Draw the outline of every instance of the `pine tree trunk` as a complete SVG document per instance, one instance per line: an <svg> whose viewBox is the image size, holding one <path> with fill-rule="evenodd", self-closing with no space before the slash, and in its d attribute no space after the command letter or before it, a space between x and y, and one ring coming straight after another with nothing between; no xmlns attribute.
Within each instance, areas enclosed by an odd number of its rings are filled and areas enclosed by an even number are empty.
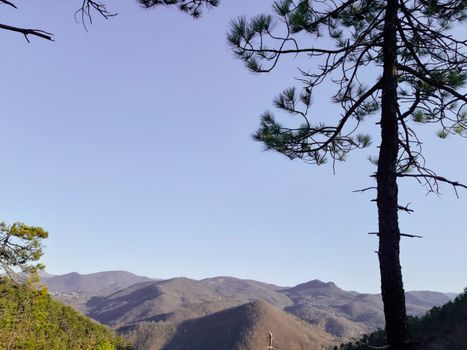
<svg viewBox="0 0 467 350"><path fill-rule="evenodd" d="M397 89L397 42L396 29L398 6L398 0L387 0L385 20L383 53L384 55L384 69L382 81L382 91L381 142L377 173L377 197L379 228L379 256L381 279L381 286L386 325L386 333L391 349L404 350L409 349L409 338L402 275L399 256L400 234L398 220L398 193L396 169L398 150Z"/></svg>

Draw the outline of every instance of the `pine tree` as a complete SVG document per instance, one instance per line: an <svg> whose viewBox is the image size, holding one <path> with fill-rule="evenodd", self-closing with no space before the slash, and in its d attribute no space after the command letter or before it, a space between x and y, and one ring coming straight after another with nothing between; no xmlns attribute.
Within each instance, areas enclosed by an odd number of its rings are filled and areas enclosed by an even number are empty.
<svg viewBox="0 0 467 350"><path fill-rule="evenodd" d="M398 222L398 211L412 211L398 202L398 178L413 178L426 185L429 192L438 192L440 183L446 183L456 188L467 186L441 176L426 166L416 128L416 123L430 123L439 125L438 137L444 138L451 134L467 136L467 97L462 91L467 79L467 41L456 38L454 24L465 21L467 14L467 0L278 0L272 5L276 15L259 15L251 19L239 18L233 22L228 39L236 54L255 73L270 72L278 63L282 55L305 55L320 64L309 67L300 67L302 88L298 93L296 88L285 89L273 102L276 108L303 120L301 125L284 126L270 111L261 116L261 126L254 136L256 140L264 143L267 149L276 150L291 159L299 158L309 163L320 165L331 159L332 163L345 160L349 151L370 146L371 135L359 133L359 127L365 119L380 114L378 125L381 138L378 157L372 160L377 168L375 173L377 198L380 273L388 342L393 349L404 350L410 347L402 276L399 257L401 233ZM342 112L335 123L311 116L313 91L324 82L336 84L334 101L341 106ZM143 7L174 6L198 18L203 8L217 6L220 0L138 0ZM83 21L95 10L105 17L112 16L101 2L85 0L79 12ZM1 29L52 39L49 33L0 24ZM10 1L0 0L3 3L15 7Z"/></svg>
<svg viewBox="0 0 467 350"><path fill-rule="evenodd" d="M15 223L10 226L0 221L0 269L9 277L14 280L24 276L18 275L19 271L28 275L34 273L43 268L42 264L36 262L42 257L43 253L41 241L48 237L48 232L39 227L28 226L22 223Z"/></svg>
<svg viewBox="0 0 467 350"><path fill-rule="evenodd" d="M378 158L374 159L377 197L380 274L388 341L393 349L404 350L410 347L402 276L399 255L401 234L398 222L398 211L412 211L398 202L398 178L413 178L426 185L429 192L438 192L440 183L448 183L457 192L458 187L467 187L461 183L444 178L426 166L416 128L416 123L433 123L439 126L438 136L444 138L451 134L467 136L467 98L461 89L465 86L467 75L467 41L455 37L454 25L466 19L467 0L344 0L338 1L316 0L280 0L273 3L274 15L259 15L248 20L244 17L234 20L227 38L237 56L255 73L270 72L284 55L304 55L313 61L310 67L300 67L302 89L290 88L285 90L273 101L276 108L302 120L302 124L286 126L270 111L261 116L261 126L253 137L269 149L278 151L291 159L301 159L309 163L320 165L331 159L333 163L344 160L351 150L368 147L371 142L371 135L359 133L359 127L364 120L379 114L378 128L381 135ZM333 124L332 118L319 118L311 108L313 92L324 82L336 84L334 101L341 106L342 113ZM218 1L158 0L139 0L145 6L174 5L198 18L203 7L217 6Z"/></svg>

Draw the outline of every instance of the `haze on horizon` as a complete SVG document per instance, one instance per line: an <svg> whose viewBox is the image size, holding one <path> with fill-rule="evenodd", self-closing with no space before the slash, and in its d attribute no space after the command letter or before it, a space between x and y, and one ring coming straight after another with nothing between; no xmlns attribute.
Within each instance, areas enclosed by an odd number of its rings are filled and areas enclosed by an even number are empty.
<svg viewBox="0 0 467 350"><path fill-rule="evenodd" d="M334 282L343 289L370 292L379 292L379 273L376 255L377 239L366 234L378 227L372 193L356 194L351 191L373 185L370 176L374 170L366 157L375 154L375 148L353 152L347 162L338 165L334 176L331 166L317 167L290 161L275 153L265 151L249 137L257 128L260 114L271 107L271 101L282 89L293 85L296 72L294 60L282 61L278 70L269 75L257 76L250 73L235 59L225 43L225 33L232 18L244 14L251 15L270 10L270 0L249 1L239 0L234 5L228 2L197 21L171 10L145 11L132 2L109 4L120 15L107 21L96 17L88 33L73 18L77 3L24 3L20 11L7 13L17 24L42 28L55 34L55 42L33 39L29 45L22 37L3 32L4 52L11 53L2 56L4 84L0 87L3 98L2 137L0 141L4 167L0 177L2 220L42 226L50 232L43 259L49 273L61 274L73 271L85 273L107 270L122 270L157 278L184 276L196 279L227 275L289 286L314 279ZM401 216L401 231L423 235L423 239L403 239L401 255L406 290L431 290L459 293L467 285L463 269L467 264L465 224L467 192L461 192L458 200L450 187L443 186L441 198L429 194L414 181L403 181L400 190L403 203L410 202L415 214ZM467 182L467 167L461 158L467 151L467 142L459 138L438 139L427 125L423 134L425 155L431 168L452 179ZM314 103L323 113L335 111L325 90Z"/></svg>

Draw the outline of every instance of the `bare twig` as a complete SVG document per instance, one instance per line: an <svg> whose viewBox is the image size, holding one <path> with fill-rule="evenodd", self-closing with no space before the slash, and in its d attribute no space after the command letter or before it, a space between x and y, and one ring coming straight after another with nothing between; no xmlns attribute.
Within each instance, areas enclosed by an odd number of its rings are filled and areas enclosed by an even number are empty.
<svg viewBox="0 0 467 350"><path fill-rule="evenodd" d="M0 0L0 3L2 3L12 7L16 9L17 9L17 6L11 2L7 0Z"/></svg>
<svg viewBox="0 0 467 350"><path fill-rule="evenodd" d="M400 237L401 236L412 238L423 238L423 236L411 234L403 233L399 233ZM380 235L379 232L370 232L367 234L371 235L375 235L379 236Z"/></svg>
<svg viewBox="0 0 467 350"><path fill-rule="evenodd" d="M52 34L48 32L42 30L34 29L23 28L2 24L0 24L0 29L2 29L19 33L23 34L27 41L29 42L29 40L28 36L30 35L53 41Z"/></svg>
<svg viewBox="0 0 467 350"><path fill-rule="evenodd" d="M361 189L351 191L355 193L358 192L365 192L369 190L375 190L378 188L375 186L370 186L372 187L368 187Z"/></svg>
<svg viewBox="0 0 467 350"><path fill-rule="evenodd" d="M428 184L430 180L431 180L435 182L436 186L437 182L443 182L451 185L453 188L457 197L459 198L458 191L457 193L457 188L460 187L466 189L467 189L467 185L464 184L457 181L453 181L441 176L435 175L437 174L425 173L414 174L404 173L398 173L397 176L400 177L409 177L419 179L424 179Z"/></svg>
<svg viewBox="0 0 467 350"><path fill-rule="evenodd" d="M405 206L398 205L398 209L402 211L404 211L408 213L409 213L409 214L414 212L414 210L409 208L410 203L409 203Z"/></svg>
<svg viewBox="0 0 467 350"><path fill-rule="evenodd" d="M99 14L106 19L117 15L117 13L114 13L107 10L106 5L98 1L92 0L83 0L81 7L75 12L75 18L78 22L78 17L81 17L81 22L87 31L86 20L92 25L92 11L96 11Z"/></svg>

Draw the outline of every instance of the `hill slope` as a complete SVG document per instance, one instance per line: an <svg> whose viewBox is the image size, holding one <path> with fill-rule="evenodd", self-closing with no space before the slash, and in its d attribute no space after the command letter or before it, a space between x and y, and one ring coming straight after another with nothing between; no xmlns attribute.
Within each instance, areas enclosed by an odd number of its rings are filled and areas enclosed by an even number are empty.
<svg viewBox="0 0 467 350"><path fill-rule="evenodd" d="M318 324L328 332L338 337L348 338L360 335L384 326L384 315L382 302L380 294L364 294L342 290L331 282L326 283L318 280L314 280L288 289L284 289L279 292L288 296L293 302L292 306L285 308L285 310L313 324ZM449 296L443 293L427 291L406 292L407 311L410 315L417 316L422 315L432 307L442 305L450 300Z"/></svg>
<svg viewBox="0 0 467 350"><path fill-rule="evenodd" d="M146 282L132 286L105 297L98 297L90 299L87 306L89 316L116 329L139 322L168 322L175 325L186 320L200 317L257 300L262 300L280 309L287 311L308 322L317 325L332 335L345 339L362 335L384 325L383 308L380 295L372 294L362 294L341 289L331 282L327 283L315 280L290 288L286 288L250 280L244 280L228 277L218 277L198 281L185 278L176 278L168 280ZM420 315L435 305L441 305L449 301L449 295L433 292L407 292L408 310L413 315Z"/></svg>
<svg viewBox="0 0 467 350"><path fill-rule="evenodd" d="M28 285L16 285L6 278L0 278L0 312L2 316L0 320L0 349L31 350L56 350L63 349L78 350L82 349L103 350L124 349L122 342L106 327L95 322L75 311L71 308L53 300L45 290L37 290Z"/></svg>
<svg viewBox="0 0 467 350"><path fill-rule="evenodd" d="M190 350L194 349L213 350L238 350L267 349L269 345L269 332L271 332L274 348L295 350L324 349L328 348L335 343L333 337L318 327L307 323L265 302L257 301L181 323L174 333L166 339L165 344L157 343L152 343L150 338L141 337L137 329L126 329L129 336L140 340L138 348L149 350Z"/></svg>
<svg viewBox="0 0 467 350"><path fill-rule="evenodd" d="M430 310L424 317L416 319L411 322L411 330L414 336L414 341L420 344L415 348L421 350L439 350L443 349L458 350L467 349L467 290L453 301L446 304L441 307L436 307Z"/></svg>
<svg viewBox="0 0 467 350"><path fill-rule="evenodd" d="M199 281L186 278L175 278L167 280L153 280L121 271L82 275L74 273L61 276L43 276L42 280L48 284L53 296L114 329L126 333L131 329L133 335L138 334L139 338L132 337L137 343L142 340L158 349L173 336L178 325L184 321L201 317L258 300L262 300L280 309L288 312L316 326L342 341L346 341L384 326L384 316L380 294L365 294L342 290L333 283L315 280L287 288L251 280L245 280L229 277L219 277L204 279ZM408 312L412 315L421 315L433 306L445 304L451 297L440 292L406 292Z"/></svg>
<svg viewBox="0 0 467 350"><path fill-rule="evenodd" d="M447 303L441 307L433 307L425 316L418 318L411 318L409 321L409 326L415 350L442 350L446 349L455 350L463 350L467 349L467 289L464 293L457 296L455 300ZM361 342L374 346L382 346L386 345L386 340L383 332L379 331L364 337ZM347 344L341 345L340 349L345 350L358 350L369 349L366 345Z"/></svg>
<svg viewBox="0 0 467 350"><path fill-rule="evenodd" d="M207 315L212 313L260 299L280 308L293 304L289 298L277 292L280 287L254 281L244 280L228 277L220 277L198 281L185 278L176 278L168 280L138 284L125 289L106 297L90 299L87 305L90 317L116 328L133 323L143 321L163 321L178 322Z"/></svg>

